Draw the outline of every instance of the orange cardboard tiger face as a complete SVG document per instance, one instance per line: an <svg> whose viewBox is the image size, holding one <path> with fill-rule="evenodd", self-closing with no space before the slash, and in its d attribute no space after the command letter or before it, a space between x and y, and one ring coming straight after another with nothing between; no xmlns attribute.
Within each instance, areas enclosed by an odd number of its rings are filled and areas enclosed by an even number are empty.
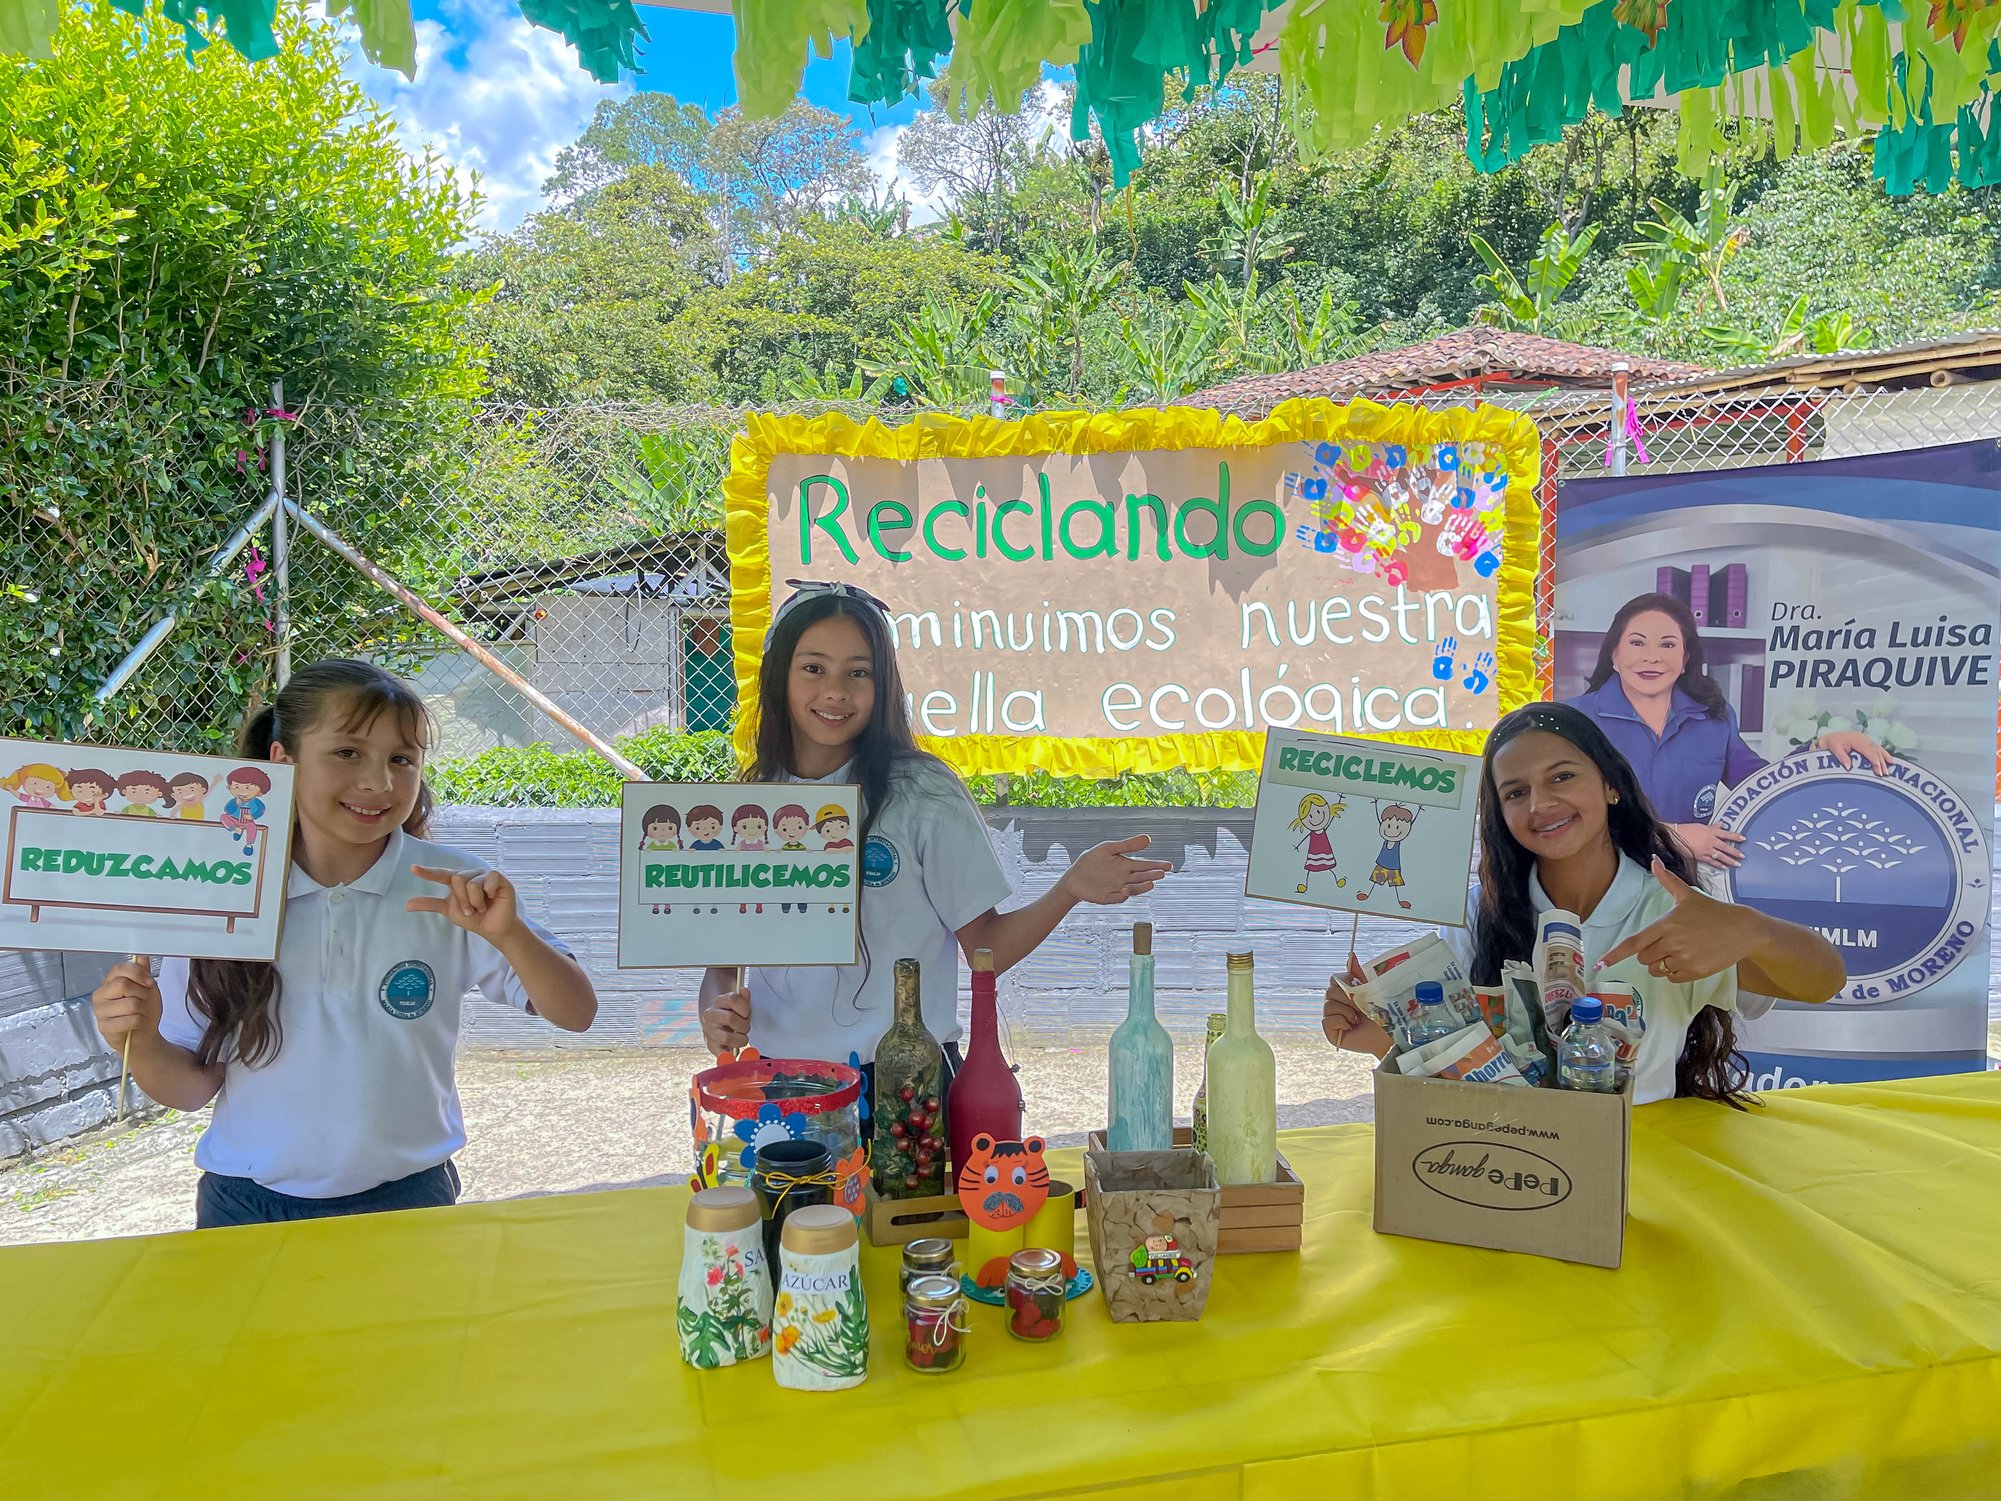
<svg viewBox="0 0 2001 1501"><path fill-rule="evenodd" d="M982 1132L973 1139L972 1150L958 1177L958 1194L969 1218L988 1229L1004 1230L1023 1225L1041 1209L1049 1196L1050 1178L1044 1159L1044 1140L1034 1135L1021 1142L997 1142Z"/></svg>

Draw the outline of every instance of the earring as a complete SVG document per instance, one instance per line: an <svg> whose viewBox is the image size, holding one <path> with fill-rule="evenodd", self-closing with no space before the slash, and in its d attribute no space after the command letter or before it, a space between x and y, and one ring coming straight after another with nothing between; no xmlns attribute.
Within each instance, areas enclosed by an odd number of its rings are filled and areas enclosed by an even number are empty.
<svg viewBox="0 0 2001 1501"><path fill-rule="evenodd" d="M1615 806L1621 802L1620 796L1617 792L1613 792L1609 798L1609 804Z"/></svg>

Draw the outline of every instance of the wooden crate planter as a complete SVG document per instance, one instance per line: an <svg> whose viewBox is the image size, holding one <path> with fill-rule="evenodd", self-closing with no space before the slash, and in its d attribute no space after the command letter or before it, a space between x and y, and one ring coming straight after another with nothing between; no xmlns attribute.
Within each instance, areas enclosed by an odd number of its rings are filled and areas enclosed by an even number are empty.
<svg viewBox="0 0 2001 1501"><path fill-rule="evenodd" d="M1114 1322L1189 1321L1200 1317L1208 1295L1216 1256L1221 1196L1208 1155L1170 1150L1140 1153L1086 1152L1085 1161L1088 1230L1098 1284Z"/></svg>
<svg viewBox="0 0 2001 1501"><path fill-rule="evenodd" d="M1302 1242L1304 1187L1281 1152L1278 1163L1279 1177L1274 1184L1225 1186L1221 1190L1221 1211L1217 1253L1221 1255L1300 1251ZM1192 1131L1182 1126L1174 1132L1174 1147L1192 1151ZM1086 1145L1090 1151L1105 1151L1104 1132L1091 1132Z"/></svg>
<svg viewBox="0 0 2001 1501"><path fill-rule="evenodd" d="M928 1237L963 1239L968 1233L967 1219L956 1193L904 1199L882 1199L869 1184L865 1190L864 1232L871 1246L899 1246Z"/></svg>

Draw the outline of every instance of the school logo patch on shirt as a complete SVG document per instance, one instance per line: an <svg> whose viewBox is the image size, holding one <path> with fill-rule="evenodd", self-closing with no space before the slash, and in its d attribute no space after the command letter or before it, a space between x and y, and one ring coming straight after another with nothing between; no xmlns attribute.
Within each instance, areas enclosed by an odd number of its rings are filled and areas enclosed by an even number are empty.
<svg viewBox="0 0 2001 1501"><path fill-rule="evenodd" d="M865 886L876 889L885 886L896 878L900 867L900 856L894 844L880 834L871 834L864 848L862 858L862 874Z"/></svg>
<svg viewBox="0 0 2001 1501"><path fill-rule="evenodd" d="M378 988L378 1001L388 1014L402 1020L415 1020L425 1015L432 1006L436 994L435 975L430 966L422 961L406 960L392 966L384 976Z"/></svg>

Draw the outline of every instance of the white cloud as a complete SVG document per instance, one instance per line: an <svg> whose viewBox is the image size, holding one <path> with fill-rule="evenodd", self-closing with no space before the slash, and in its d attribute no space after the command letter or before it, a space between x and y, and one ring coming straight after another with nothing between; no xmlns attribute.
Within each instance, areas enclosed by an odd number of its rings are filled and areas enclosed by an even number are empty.
<svg viewBox="0 0 2001 1501"><path fill-rule="evenodd" d="M367 61L351 34L349 72L395 120L405 148L415 155L433 145L465 183L476 175L484 198L479 215L482 228L508 231L541 205L541 184L551 173L557 153L582 133L599 101L629 92L630 84L600 85L584 71L573 48L555 33L531 26L508 0L447 0L443 22L425 19L417 26L418 62L415 82Z"/></svg>
<svg viewBox="0 0 2001 1501"><path fill-rule="evenodd" d="M942 221L950 211L950 196L941 190L928 196L919 191L901 171L898 149L908 125L885 125L867 133L860 144L870 172L884 184L887 190L908 200L912 204L911 223L915 225Z"/></svg>

